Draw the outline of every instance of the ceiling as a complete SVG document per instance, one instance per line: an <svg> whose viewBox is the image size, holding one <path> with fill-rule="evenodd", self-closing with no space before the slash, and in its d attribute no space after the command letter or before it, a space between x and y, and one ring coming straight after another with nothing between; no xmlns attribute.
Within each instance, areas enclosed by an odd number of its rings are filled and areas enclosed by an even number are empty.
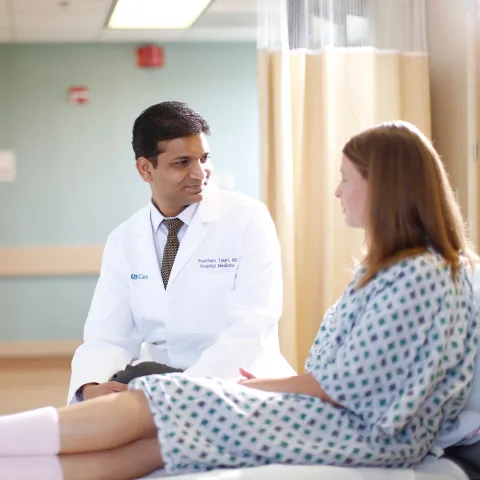
<svg viewBox="0 0 480 480"><path fill-rule="evenodd" d="M207 10L189 30L183 31L151 30L147 31L137 30L110 30L105 27L114 0L0 0L0 43L51 43L112 42L197 41L254 41L256 37L256 0L213 0Z"/></svg>

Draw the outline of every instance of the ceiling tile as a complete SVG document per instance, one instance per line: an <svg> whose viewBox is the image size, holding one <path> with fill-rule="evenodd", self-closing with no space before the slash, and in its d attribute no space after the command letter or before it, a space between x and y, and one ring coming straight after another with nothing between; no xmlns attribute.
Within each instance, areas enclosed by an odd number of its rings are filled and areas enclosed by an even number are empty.
<svg viewBox="0 0 480 480"><path fill-rule="evenodd" d="M16 41L22 43L81 43L99 41L98 34L96 31L73 31L69 29L58 30L52 29L28 29L24 30L20 29L16 31L15 38Z"/></svg>
<svg viewBox="0 0 480 480"><path fill-rule="evenodd" d="M238 28L251 27L255 28L256 26L257 17L255 12L209 12L209 14L201 16L191 29L202 28L202 29L209 28L225 28L226 25L229 28Z"/></svg>
<svg viewBox="0 0 480 480"><path fill-rule="evenodd" d="M212 4L208 7L207 14L210 12L255 12L257 8L257 0L214 0Z"/></svg>
<svg viewBox="0 0 480 480"><path fill-rule="evenodd" d="M83 13L90 13L94 14L99 13L108 13L111 6L111 0L13 0L13 7L12 9L14 13L32 14L41 13L66 13L70 14Z"/></svg>
<svg viewBox="0 0 480 480"><path fill-rule="evenodd" d="M35 14L14 14L14 23L16 28L24 30L29 29L35 30L39 28L43 29L47 28L58 29L71 29L74 31L85 29L91 30L97 28L102 28L104 25L103 19L98 16L87 14L79 14L75 15L67 14L46 14L39 13Z"/></svg>
<svg viewBox="0 0 480 480"><path fill-rule="evenodd" d="M0 0L0 28L8 27L8 16L5 7L7 1L11 2L13 16L10 27L16 31L10 32L15 40L21 42L47 42L45 41L72 43L90 41L116 42L177 41L232 41L255 40L256 32L256 0L214 0L199 20L189 31L176 31L110 30L105 27L113 0Z"/></svg>

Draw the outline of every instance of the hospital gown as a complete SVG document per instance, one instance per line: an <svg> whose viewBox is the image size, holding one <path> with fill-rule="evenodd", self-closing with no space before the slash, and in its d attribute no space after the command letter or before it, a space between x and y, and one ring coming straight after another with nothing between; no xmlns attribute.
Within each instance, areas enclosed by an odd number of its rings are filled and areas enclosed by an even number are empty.
<svg viewBox="0 0 480 480"><path fill-rule="evenodd" d="M453 283L450 271L437 254L427 253L400 262L382 271L365 288L355 288L363 271L358 272L338 302L326 312L306 363L306 371L314 375L323 389L341 408L308 395L265 392L217 379L192 378L182 374L144 377L131 382L130 388L144 390L158 430L158 437L167 470L170 474L198 472L221 467L247 467L273 463L322 465L408 467L417 463L428 454L439 432L452 428L456 418L466 404L470 390L478 335L477 308L466 271L462 267Z"/></svg>

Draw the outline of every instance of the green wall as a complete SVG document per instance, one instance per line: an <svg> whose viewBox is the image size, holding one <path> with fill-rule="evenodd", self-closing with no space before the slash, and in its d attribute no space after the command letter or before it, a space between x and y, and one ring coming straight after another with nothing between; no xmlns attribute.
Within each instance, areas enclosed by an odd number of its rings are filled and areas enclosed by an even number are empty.
<svg viewBox="0 0 480 480"><path fill-rule="evenodd" d="M164 44L166 64L162 70L146 70L135 67L135 45L0 45L0 149L13 149L17 157L17 179L14 184L0 183L0 245L102 244L110 231L149 200L149 187L138 178L131 149L131 127L136 116L149 105L166 100L184 100L205 116L212 126L211 147L215 170L234 174L238 190L255 197L259 194L257 82L255 44ZM0 340L80 339L96 278L0 278ZM67 103L67 91L71 85L87 85L90 91L90 103L85 106L73 106Z"/></svg>

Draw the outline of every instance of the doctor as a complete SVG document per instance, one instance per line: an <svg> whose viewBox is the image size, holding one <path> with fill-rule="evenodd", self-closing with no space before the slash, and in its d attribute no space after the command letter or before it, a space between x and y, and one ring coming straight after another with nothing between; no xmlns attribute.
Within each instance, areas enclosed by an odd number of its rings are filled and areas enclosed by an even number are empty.
<svg viewBox="0 0 480 480"><path fill-rule="evenodd" d="M84 342L74 354L68 402L87 399L126 389L125 385L110 380L115 373L140 356L141 347L144 342L152 360L195 376L213 376L234 380L240 379L239 366L262 377L291 375L295 372L279 352L278 325L282 304L280 249L274 225L266 207L262 203L238 193L220 190L208 184L212 169L207 139L210 129L206 121L184 103L166 102L148 108L135 120L132 142L138 173L151 187L151 202L112 232L106 242L100 275L85 326Z"/></svg>

